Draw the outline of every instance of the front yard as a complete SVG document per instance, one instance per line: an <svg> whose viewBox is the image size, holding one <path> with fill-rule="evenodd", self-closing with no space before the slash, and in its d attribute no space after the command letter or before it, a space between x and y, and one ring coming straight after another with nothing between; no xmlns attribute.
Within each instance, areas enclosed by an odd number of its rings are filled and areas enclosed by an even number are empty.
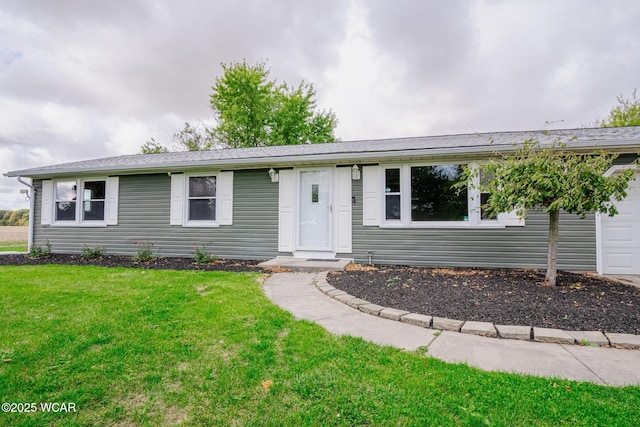
<svg viewBox="0 0 640 427"><path fill-rule="evenodd" d="M261 291L258 274L44 265L40 266L0 266L0 395L5 403L36 403L37 412L0 412L0 425L279 425L640 425L640 387L613 388L584 383L484 372L461 365L451 365L419 354L380 347L355 338L335 337L312 323L297 320L270 303ZM41 403L73 403L73 411L43 413Z"/></svg>

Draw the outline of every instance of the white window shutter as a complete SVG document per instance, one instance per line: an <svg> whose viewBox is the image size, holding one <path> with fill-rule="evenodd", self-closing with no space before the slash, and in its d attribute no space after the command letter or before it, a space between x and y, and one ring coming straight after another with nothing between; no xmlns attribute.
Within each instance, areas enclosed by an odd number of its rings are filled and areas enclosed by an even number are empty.
<svg viewBox="0 0 640 427"><path fill-rule="evenodd" d="M380 172L378 166L363 166L362 171L363 199L363 226L380 226L380 215L381 209L379 197L380 191Z"/></svg>
<svg viewBox="0 0 640 427"><path fill-rule="evenodd" d="M506 226L525 226L525 220L524 218L520 218L517 212L518 211L517 209L507 213Z"/></svg>
<svg viewBox="0 0 640 427"><path fill-rule="evenodd" d="M119 189L119 177L115 177L108 177L106 183L106 194L107 198L106 205L106 221L107 225L118 225L118 211Z"/></svg>
<svg viewBox="0 0 640 427"><path fill-rule="evenodd" d="M338 253L352 253L352 196L351 167L342 167L336 169L336 213L337 217L336 238L337 245L336 249Z"/></svg>
<svg viewBox="0 0 640 427"><path fill-rule="evenodd" d="M52 221L53 209L53 180L43 180L42 183L41 208L41 225L51 225Z"/></svg>
<svg viewBox="0 0 640 427"><path fill-rule="evenodd" d="M183 225L185 190L185 178L184 174L171 174L170 215L170 225Z"/></svg>
<svg viewBox="0 0 640 427"><path fill-rule="evenodd" d="M232 225L233 211L233 171L221 172L218 174L217 191L217 198L220 205L219 210L220 217L219 222L220 225Z"/></svg>
<svg viewBox="0 0 640 427"><path fill-rule="evenodd" d="M279 190L278 229L278 252L293 252L294 248L294 221L295 185L295 175L293 170L279 170Z"/></svg>

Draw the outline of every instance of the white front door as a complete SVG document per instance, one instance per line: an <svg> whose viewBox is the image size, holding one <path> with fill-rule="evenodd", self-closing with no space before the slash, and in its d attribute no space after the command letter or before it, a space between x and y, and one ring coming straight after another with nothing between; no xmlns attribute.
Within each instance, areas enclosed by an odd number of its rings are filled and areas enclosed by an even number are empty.
<svg viewBox="0 0 640 427"><path fill-rule="evenodd" d="M325 168L299 170L299 189L298 200L299 204L298 215L298 249L309 251L332 251L332 191L331 184L332 178L331 169Z"/></svg>
<svg viewBox="0 0 640 427"><path fill-rule="evenodd" d="M601 274L640 274L640 173L636 173L636 179L631 182L627 197L623 200L615 203L619 215L611 217L605 214L600 214L601 246Z"/></svg>

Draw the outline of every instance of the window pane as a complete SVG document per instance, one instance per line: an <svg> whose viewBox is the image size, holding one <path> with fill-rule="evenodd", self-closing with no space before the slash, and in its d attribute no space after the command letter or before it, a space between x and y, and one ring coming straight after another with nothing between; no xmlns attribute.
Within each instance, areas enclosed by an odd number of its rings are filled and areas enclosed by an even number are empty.
<svg viewBox="0 0 640 427"><path fill-rule="evenodd" d="M216 176L209 176L207 177L193 177L189 178L189 197L216 197Z"/></svg>
<svg viewBox="0 0 640 427"><path fill-rule="evenodd" d="M401 218L401 214L400 195L386 195L385 200L386 198L386 220L398 220Z"/></svg>
<svg viewBox="0 0 640 427"><path fill-rule="evenodd" d="M485 206L488 200L490 194L486 192L482 192L480 195L481 213L481 219L484 220L493 220L497 219L497 215L495 214L489 214L485 208L483 207Z"/></svg>
<svg viewBox="0 0 640 427"><path fill-rule="evenodd" d="M479 172L480 178L480 187L481 191L485 191L488 187L488 185L493 178L493 175L489 174L484 171L484 169L480 168Z"/></svg>
<svg viewBox="0 0 640 427"><path fill-rule="evenodd" d="M76 203L75 201L66 201L64 202L56 202L56 221L75 221Z"/></svg>
<svg viewBox="0 0 640 427"><path fill-rule="evenodd" d="M467 190L465 189L458 194L456 189L452 188L454 184L461 180L462 165L443 165L441 166L411 167L411 211L412 221L464 221L468 219L468 211Z"/></svg>
<svg viewBox="0 0 640 427"><path fill-rule="evenodd" d="M95 220L104 221L104 213L105 201L85 201L84 203L83 216L83 220Z"/></svg>
<svg viewBox="0 0 640 427"><path fill-rule="evenodd" d="M385 193L400 193L400 169L385 169Z"/></svg>
<svg viewBox="0 0 640 427"><path fill-rule="evenodd" d="M76 194L76 181L59 182L56 182L56 201L71 201L76 200L77 195Z"/></svg>
<svg viewBox="0 0 640 427"><path fill-rule="evenodd" d="M105 191L106 185L105 181L84 181L84 200L105 200Z"/></svg>
<svg viewBox="0 0 640 427"><path fill-rule="evenodd" d="M189 202L189 220L193 221L196 220L212 221L215 220L216 203L216 199L190 199Z"/></svg>

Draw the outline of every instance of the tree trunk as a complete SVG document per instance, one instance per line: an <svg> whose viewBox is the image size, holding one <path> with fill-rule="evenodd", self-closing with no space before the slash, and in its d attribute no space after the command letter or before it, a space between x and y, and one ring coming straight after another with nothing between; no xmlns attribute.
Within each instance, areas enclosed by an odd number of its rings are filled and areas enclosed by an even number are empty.
<svg viewBox="0 0 640 427"><path fill-rule="evenodd" d="M556 286L557 282L557 248L558 242L559 216L560 212L557 210L549 213L549 234L548 241L547 264L547 268L545 281L548 286Z"/></svg>

